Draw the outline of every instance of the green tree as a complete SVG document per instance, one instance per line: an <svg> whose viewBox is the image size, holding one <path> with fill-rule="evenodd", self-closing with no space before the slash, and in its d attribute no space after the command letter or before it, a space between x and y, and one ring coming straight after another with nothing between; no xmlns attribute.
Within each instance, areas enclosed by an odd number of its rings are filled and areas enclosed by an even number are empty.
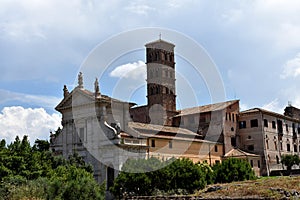
<svg viewBox="0 0 300 200"><path fill-rule="evenodd" d="M202 171L205 175L205 179L207 184L213 184L215 180L215 174L212 168L207 162L205 162L199 163L201 162L197 163L197 164L201 169Z"/></svg>
<svg viewBox="0 0 300 200"><path fill-rule="evenodd" d="M35 149L42 152L44 151L48 151L50 147L50 143L46 140L41 140L37 139L36 141L35 139L35 146L34 144L33 149Z"/></svg>
<svg viewBox="0 0 300 200"><path fill-rule="evenodd" d="M299 157L297 156L299 155L283 155L281 159L281 163L285 165L288 168L286 169L290 171L293 165L299 165L300 161Z"/></svg>
<svg viewBox="0 0 300 200"><path fill-rule="evenodd" d="M100 187L94 179L92 174L81 168L77 168L77 167L73 165L67 166L60 166L53 171L49 182L48 195L48 199L68 199L72 200L83 199L104 199L104 189Z"/></svg>
<svg viewBox="0 0 300 200"><path fill-rule="evenodd" d="M68 162L70 165L74 165L79 168L82 168L91 173L93 173L93 168L91 164L89 164L85 163L85 162L81 156L76 152L71 156L69 156L68 161Z"/></svg>
<svg viewBox="0 0 300 200"><path fill-rule="evenodd" d="M114 182L114 186L110 189L113 194L118 197L122 198L127 195L151 195L158 192L163 193L191 193L195 190L204 188L206 184L206 177L202 166L195 164L189 159L172 159L166 162L163 162L155 158L149 158L151 159L146 159L128 160L124 165L121 172ZM132 173L137 172L139 173Z"/></svg>
<svg viewBox="0 0 300 200"><path fill-rule="evenodd" d="M194 190L204 188L206 185L205 175L200 166L196 164L194 164L192 160L185 158L181 159L177 159L170 164L166 167L166 170L168 170L170 174L170 182L168 186L168 189L181 189L186 191L191 194Z"/></svg>
<svg viewBox="0 0 300 200"><path fill-rule="evenodd" d="M155 188L153 187L154 183L153 180L155 176L152 171L162 168L162 162L154 157L149 159L130 159L125 162L120 173L114 182L114 186L110 189L113 194L118 197L123 197L123 195L151 195ZM156 181L157 183L157 178Z"/></svg>
<svg viewBox="0 0 300 200"><path fill-rule="evenodd" d="M6 142L3 138L0 143L0 150L7 148L6 147Z"/></svg>
<svg viewBox="0 0 300 200"><path fill-rule="evenodd" d="M71 155L68 160L67 160L60 156L54 156L49 150L49 142L42 140L36 140L35 145L31 147L27 136L24 136L21 141L18 136L7 148L5 140L1 140L0 145L0 200L5 199L104 199L104 186L100 187L94 179L91 165L86 164L78 154Z"/></svg>
<svg viewBox="0 0 300 200"><path fill-rule="evenodd" d="M225 160L220 164L213 165L213 169L215 174L215 182L218 183L227 183L235 181L239 181L255 179L255 174L251 166L246 160L234 158L229 158Z"/></svg>

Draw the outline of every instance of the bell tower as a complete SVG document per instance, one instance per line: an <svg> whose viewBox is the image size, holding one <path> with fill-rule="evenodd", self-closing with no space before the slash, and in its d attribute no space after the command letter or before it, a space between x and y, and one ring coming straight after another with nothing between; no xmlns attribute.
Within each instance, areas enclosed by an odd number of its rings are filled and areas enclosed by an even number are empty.
<svg viewBox="0 0 300 200"><path fill-rule="evenodd" d="M174 49L175 45L171 43L165 41L160 39L149 43L145 45L146 49L147 80L147 95L149 116L152 124L167 125L172 125L172 117L177 114L176 110L175 77L175 70Z"/></svg>

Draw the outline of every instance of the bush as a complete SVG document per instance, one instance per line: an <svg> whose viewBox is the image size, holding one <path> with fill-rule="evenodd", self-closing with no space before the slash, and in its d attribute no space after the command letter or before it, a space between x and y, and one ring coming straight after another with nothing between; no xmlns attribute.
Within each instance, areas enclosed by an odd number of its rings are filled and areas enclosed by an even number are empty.
<svg viewBox="0 0 300 200"><path fill-rule="evenodd" d="M0 141L0 200L13 199L104 199L104 186L100 187L94 179L92 167L84 162L82 158L76 153L67 160L61 157L55 157L49 150L49 144L47 141L37 140L35 145L31 147L29 142L27 136L23 136L22 142L17 136L14 142L7 146L6 145L5 140Z"/></svg>
<svg viewBox="0 0 300 200"><path fill-rule="evenodd" d="M250 164L246 161L242 159L233 158L229 158L225 160L220 164L217 164L213 166L213 168L215 176L215 183L227 183L235 181L239 181L255 179L255 174Z"/></svg>
<svg viewBox="0 0 300 200"><path fill-rule="evenodd" d="M142 195L169 194L186 194L191 193L195 190L204 188L207 184L206 179L206 170L203 166L198 164L194 164L190 159L172 159L166 162L162 162L155 158L151 158L147 160L146 159L128 160L123 166L122 171L116 179L115 179L113 187L109 189L116 197L123 198L127 196ZM129 173L131 172L141 172L139 173Z"/></svg>
<svg viewBox="0 0 300 200"><path fill-rule="evenodd" d="M300 161L299 157L297 156L299 155L283 155L281 161L281 163L287 166L287 170L291 170L292 166L295 165L299 165Z"/></svg>
<svg viewBox="0 0 300 200"><path fill-rule="evenodd" d="M48 195L48 199L75 199L73 200L82 199L103 199L104 195L104 190L100 188L100 187L94 179L92 174L88 172L84 169L71 165L72 166L60 166L54 170L51 177L49 181L49 185L47 193Z"/></svg>

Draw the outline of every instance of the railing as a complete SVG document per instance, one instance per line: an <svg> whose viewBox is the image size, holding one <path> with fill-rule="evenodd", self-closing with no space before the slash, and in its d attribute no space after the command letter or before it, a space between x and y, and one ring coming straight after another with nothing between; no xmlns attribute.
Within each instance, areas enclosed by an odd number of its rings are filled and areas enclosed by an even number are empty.
<svg viewBox="0 0 300 200"><path fill-rule="evenodd" d="M147 145L147 141L146 140L142 140L130 139L124 139L124 144L137 145Z"/></svg>

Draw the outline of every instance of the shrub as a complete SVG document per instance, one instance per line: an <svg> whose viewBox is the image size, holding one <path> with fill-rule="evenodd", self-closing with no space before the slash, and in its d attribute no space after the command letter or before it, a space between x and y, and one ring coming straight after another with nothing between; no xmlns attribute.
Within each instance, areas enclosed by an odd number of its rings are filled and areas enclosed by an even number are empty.
<svg viewBox="0 0 300 200"><path fill-rule="evenodd" d="M199 164L195 164L189 159L172 159L166 162L162 162L155 158L151 158L147 160L145 159L129 160L125 163L119 176L115 179L113 187L110 188L110 190L116 197L123 198L126 196L141 195L166 194L186 194L191 193L195 190L204 188L207 184L206 179L206 168ZM129 173L131 172L141 172L139 173Z"/></svg>
<svg viewBox="0 0 300 200"><path fill-rule="evenodd" d="M242 159L233 158L229 158L225 160L220 164L213 165L213 169L215 174L215 182L218 183L227 183L235 181L239 181L255 179L255 174L250 164L246 161Z"/></svg>

